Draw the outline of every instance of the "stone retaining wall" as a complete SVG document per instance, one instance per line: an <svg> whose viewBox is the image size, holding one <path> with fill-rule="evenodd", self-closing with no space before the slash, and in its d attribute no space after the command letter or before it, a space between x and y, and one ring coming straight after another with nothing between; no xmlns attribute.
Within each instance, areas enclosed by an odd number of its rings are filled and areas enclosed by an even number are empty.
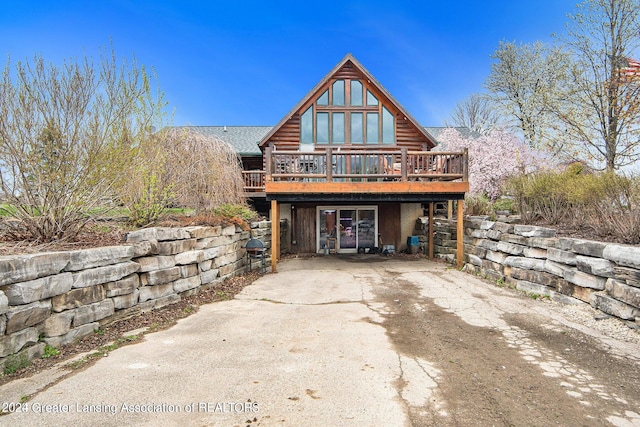
<svg viewBox="0 0 640 427"><path fill-rule="evenodd" d="M0 367L4 367L8 361L27 360L42 356L45 346L59 347L91 333L102 326L130 316L179 301L182 295L198 292L202 288L215 286L227 278L245 271L245 244L251 236L262 240L268 249L271 242L271 222L263 221L252 224L251 231L243 231L235 226L221 227L151 228L134 231L128 234L124 245L63 252L54 252L0 257ZM259 263L254 263L253 268L259 268Z"/></svg>
<svg viewBox="0 0 640 427"><path fill-rule="evenodd" d="M640 247L580 239L556 237L556 229L491 221L481 217L470 217L465 220L465 269L494 281L507 284L525 292L546 296L565 303L587 303L605 313L640 325ZM437 257L455 263L456 231L456 222L437 219L435 227L434 250ZM424 220L418 220L416 230L425 229ZM428 239L427 233L422 233L424 241Z"/></svg>

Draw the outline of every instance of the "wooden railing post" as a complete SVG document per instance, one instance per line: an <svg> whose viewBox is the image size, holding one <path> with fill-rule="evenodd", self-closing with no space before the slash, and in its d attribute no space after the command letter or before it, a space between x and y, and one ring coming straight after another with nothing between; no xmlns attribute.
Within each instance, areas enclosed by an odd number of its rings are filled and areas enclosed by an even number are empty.
<svg viewBox="0 0 640 427"><path fill-rule="evenodd" d="M326 181L328 182L332 182L332 164L333 166L332 159L332 149L333 148L329 147L326 150L326 163L325 167Z"/></svg>
<svg viewBox="0 0 640 427"><path fill-rule="evenodd" d="M462 169L463 177L463 181L468 181L468 148L464 148L462 161L463 161Z"/></svg>
<svg viewBox="0 0 640 427"><path fill-rule="evenodd" d="M401 151L401 181L405 182L408 180L407 177L407 148L402 146Z"/></svg>

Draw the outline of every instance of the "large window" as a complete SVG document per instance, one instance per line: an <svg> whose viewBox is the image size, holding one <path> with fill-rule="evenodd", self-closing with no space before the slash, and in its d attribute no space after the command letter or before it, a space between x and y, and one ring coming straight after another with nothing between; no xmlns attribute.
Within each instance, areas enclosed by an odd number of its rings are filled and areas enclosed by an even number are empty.
<svg viewBox="0 0 640 427"><path fill-rule="evenodd" d="M345 113L341 112L333 112L332 115L332 142L336 144L340 144L345 142Z"/></svg>
<svg viewBox="0 0 640 427"><path fill-rule="evenodd" d="M364 136L363 127L363 113L357 113L354 112L350 113L351 123L350 121L351 127L351 143L360 143L364 142L363 134Z"/></svg>
<svg viewBox="0 0 640 427"><path fill-rule="evenodd" d="M316 116L317 118L317 143L321 144L325 144L329 143L329 113L325 112L318 112Z"/></svg>
<svg viewBox="0 0 640 427"><path fill-rule="evenodd" d="M382 143L395 143L395 120L394 116L387 108L383 106L382 109Z"/></svg>
<svg viewBox="0 0 640 427"><path fill-rule="evenodd" d="M366 142L369 144L377 144L379 141L379 113L367 113L367 133Z"/></svg>
<svg viewBox="0 0 640 427"><path fill-rule="evenodd" d="M332 105L337 106L345 106L345 93L344 88L345 90L344 80L338 80L333 83L332 88L333 95L332 100L333 100Z"/></svg>
<svg viewBox="0 0 640 427"><path fill-rule="evenodd" d="M317 144L321 145L340 144L361 144L374 145L395 143L395 116L390 106L384 105L384 101L368 83L357 79L337 79L332 81L308 107L301 115L300 128L300 143L305 144Z"/></svg>
<svg viewBox="0 0 640 427"><path fill-rule="evenodd" d="M312 143L314 142L313 127L313 106L311 106L302 114L301 119L301 133L300 142L304 144Z"/></svg>
<svg viewBox="0 0 640 427"><path fill-rule="evenodd" d="M363 90L362 83L357 80L351 80L350 87L351 91L350 104L352 106L363 106Z"/></svg>

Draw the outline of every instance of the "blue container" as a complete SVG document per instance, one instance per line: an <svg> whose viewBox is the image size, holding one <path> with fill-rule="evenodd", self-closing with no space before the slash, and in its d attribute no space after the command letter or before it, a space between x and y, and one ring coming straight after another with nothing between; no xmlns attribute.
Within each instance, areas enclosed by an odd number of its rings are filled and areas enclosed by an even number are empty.
<svg viewBox="0 0 640 427"><path fill-rule="evenodd" d="M417 236L409 236L407 239L407 246L419 246L419 237Z"/></svg>

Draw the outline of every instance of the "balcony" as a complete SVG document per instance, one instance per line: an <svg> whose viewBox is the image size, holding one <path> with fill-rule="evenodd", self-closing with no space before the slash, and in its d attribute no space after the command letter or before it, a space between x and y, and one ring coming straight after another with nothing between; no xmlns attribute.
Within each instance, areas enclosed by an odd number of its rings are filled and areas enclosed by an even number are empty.
<svg viewBox="0 0 640 427"><path fill-rule="evenodd" d="M264 192L266 196L280 194L339 194L343 193L360 194L422 194L426 193L463 194L469 189L468 176L468 152L455 152L410 151L406 149L376 150L331 148L321 151L306 152L302 151L277 151L267 148L265 155L266 171L244 171L245 189L249 196Z"/></svg>

